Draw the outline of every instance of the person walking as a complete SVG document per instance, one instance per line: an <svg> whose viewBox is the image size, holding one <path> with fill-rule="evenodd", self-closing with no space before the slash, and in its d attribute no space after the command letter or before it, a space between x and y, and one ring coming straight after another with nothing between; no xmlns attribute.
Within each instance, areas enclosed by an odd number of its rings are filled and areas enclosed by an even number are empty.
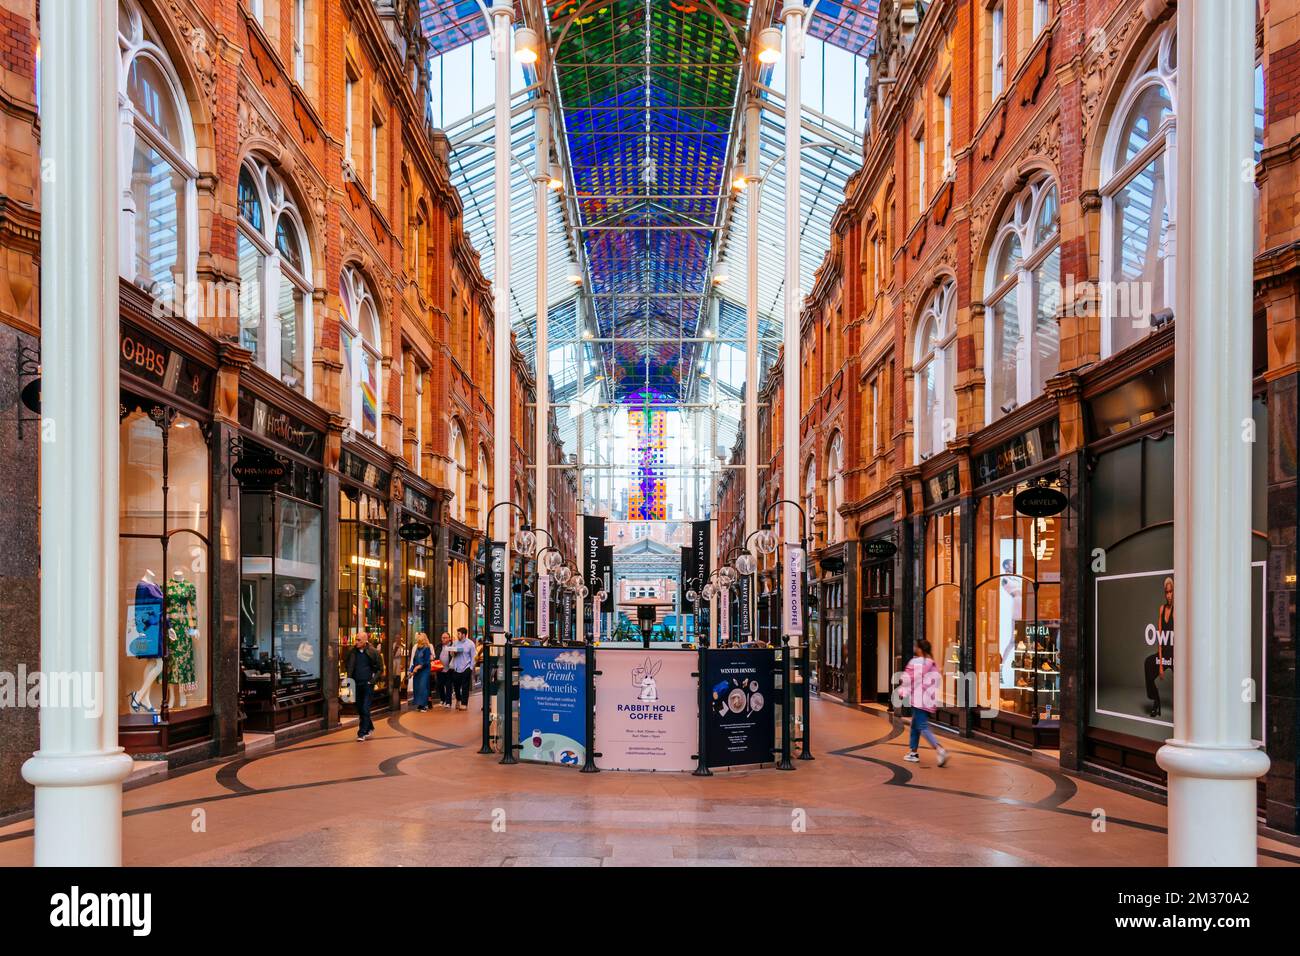
<svg viewBox="0 0 1300 956"><path fill-rule="evenodd" d="M426 634L420 631L417 636L410 667L410 675L412 683L412 704L416 710L422 712L430 709L430 688L432 673L431 667L433 658L431 645Z"/></svg>
<svg viewBox="0 0 1300 956"><path fill-rule="evenodd" d="M451 642L449 634L444 631L441 635L439 644L437 660L435 667L437 679L437 692L441 706L446 709L450 709L452 705L452 675L449 665L451 658Z"/></svg>
<svg viewBox="0 0 1300 956"><path fill-rule="evenodd" d="M905 668L900 686L900 695L912 710L909 751L904 758L907 762L920 762L918 750L919 740L923 736L938 753L937 765L942 768L950 758L948 752L939 742L930 726L930 717L935 713L937 706L937 691L942 675L933 659L930 641L923 638L915 641L914 656Z"/></svg>
<svg viewBox="0 0 1300 956"><path fill-rule="evenodd" d="M468 709L468 699L473 679L475 644L469 639L467 627L460 627L457 632L457 639L451 646L449 666L452 676L452 685L456 699L456 709L463 710Z"/></svg>
<svg viewBox="0 0 1300 956"><path fill-rule="evenodd" d="M374 680L381 673L382 663L378 650L371 644L369 634L362 632L348 654L345 664L346 675L353 682L355 706L358 717L357 741L366 741L373 734L374 726L370 713Z"/></svg>

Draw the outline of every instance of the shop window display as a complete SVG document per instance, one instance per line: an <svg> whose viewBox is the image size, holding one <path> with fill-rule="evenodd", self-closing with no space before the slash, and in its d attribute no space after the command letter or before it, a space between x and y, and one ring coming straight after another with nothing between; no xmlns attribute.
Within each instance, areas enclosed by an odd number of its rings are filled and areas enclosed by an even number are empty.
<svg viewBox="0 0 1300 956"><path fill-rule="evenodd" d="M430 599L432 582L433 550L427 545L407 542L405 546L406 594L405 604L407 617L406 644L408 651L414 648L420 634L429 637L431 641L436 637L429 634L431 628Z"/></svg>
<svg viewBox="0 0 1300 956"><path fill-rule="evenodd" d="M207 707L210 703L210 679L208 603L208 547L209 453L203 425L170 406L124 394L121 403L119 541L121 630L119 664L119 714L152 717Z"/></svg>
<svg viewBox="0 0 1300 956"><path fill-rule="evenodd" d="M925 633L932 646L933 656L943 675L939 701L945 707L958 707L957 690L961 683L958 678L962 670L960 602L962 574L960 548L962 509L958 507L949 511L928 516L926 526L925 557ZM909 647L904 657L909 659L912 651Z"/></svg>
<svg viewBox="0 0 1300 956"><path fill-rule="evenodd" d="M1038 721L1060 718L1060 604L1061 516L1032 518L1016 513L1013 496L1028 486L1023 483L980 499L975 513L975 659L980 707L993 707Z"/></svg>
<svg viewBox="0 0 1300 956"><path fill-rule="evenodd" d="M242 564L240 606L241 668L243 691L268 702L320 690L321 514L320 470L291 462L287 475L272 493L244 492L241 496L241 542Z"/></svg>
<svg viewBox="0 0 1300 956"><path fill-rule="evenodd" d="M374 687L381 692L387 689L389 652L387 622L388 565L387 548L387 504L375 495L346 486L340 492L340 542L338 623L340 667L362 633L367 634L371 644L379 653L381 661L380 673L375 676Z"/></svg>

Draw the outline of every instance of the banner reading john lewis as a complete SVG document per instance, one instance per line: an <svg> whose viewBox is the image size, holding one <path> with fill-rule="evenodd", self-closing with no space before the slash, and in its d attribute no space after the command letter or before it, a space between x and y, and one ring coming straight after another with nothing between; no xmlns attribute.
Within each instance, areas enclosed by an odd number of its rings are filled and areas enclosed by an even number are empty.
<svg viewBox="0 0 1300 956"><path fill-rule="evenodd" d="M585 726L586 682L584 651L558 648L524 647L520 649L519 733L521 759L575 766L582 766L586 758Z"/></svg>
<svg viewBox="0 0 1300 956"><path fill-rule="evenodd" d="M694 674L699 657L692 652L597 649L596 656L595 751L600 755L596 760L601 769L686 771L693 769L698 742L698 685Z"/></svg>
<svg viewBox="0 0 1300 956"><path fill-rule="evenodd" d="M707 654L707 679L709 712L706 717L707 764L711 767L735 766L768 762L772 761L775 742L774 650L709 650Z"/></svg>

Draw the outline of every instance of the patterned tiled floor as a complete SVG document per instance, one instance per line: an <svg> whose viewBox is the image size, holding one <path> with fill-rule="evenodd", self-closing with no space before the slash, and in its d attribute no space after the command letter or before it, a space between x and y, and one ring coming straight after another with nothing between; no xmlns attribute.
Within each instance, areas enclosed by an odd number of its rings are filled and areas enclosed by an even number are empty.
<svg viewBox="0 0 1300 956"><path fill-rule="evenodd" d="M1164 805L1064 774L1051 762L949 739L954 757L943 769L925 749L920 765L904 763L905 736L884 717L820 701L814 705L815 761L797 761L794 773L763 769L713 775L618 773L583 775L567 768L522 764L508 767L477 753L479 713L407 713L381 721L374 739L358 744L347 729L280 750L195 770L125 793L124 862L130 865L654 865L1162 865L1165 861ZM0 866L31 863L31 821L0 828ZM1261 865L1300 864L1300 848L1261 838Z"/></svg>

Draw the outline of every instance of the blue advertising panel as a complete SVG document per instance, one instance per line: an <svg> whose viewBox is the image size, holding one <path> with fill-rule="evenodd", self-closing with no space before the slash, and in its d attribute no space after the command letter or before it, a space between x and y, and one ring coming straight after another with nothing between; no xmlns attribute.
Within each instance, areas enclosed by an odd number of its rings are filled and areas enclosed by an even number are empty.
<svg viewBox="0 0 1300 956"><path fill-rule="evenodd" d="M586 690L585 651L576 649L525 647L519 649L520 665L519 713L520 759L581 767L586 759L585 722Z"/></svg>

